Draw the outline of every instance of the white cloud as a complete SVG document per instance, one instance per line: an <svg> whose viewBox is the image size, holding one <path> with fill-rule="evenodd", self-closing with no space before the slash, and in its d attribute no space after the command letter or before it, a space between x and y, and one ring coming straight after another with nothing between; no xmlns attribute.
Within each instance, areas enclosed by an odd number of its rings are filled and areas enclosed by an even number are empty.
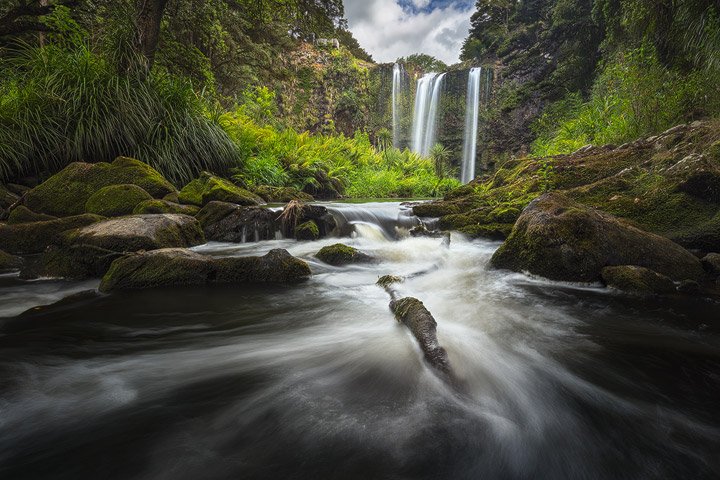
<svg viewBox="0 0 720 480"><path fill-rule="evenodd" d="M462 43L468 34L471 12L464 1L426 11L412 12L408 9L404 9L394 0L344 0L345 14L349 22L350 29L357 40L378 62L390 62L400 57L418 53L427 53L451 65L458 61ZM431 0L413 0L413 4L420 7L429 5Z"/></svg>

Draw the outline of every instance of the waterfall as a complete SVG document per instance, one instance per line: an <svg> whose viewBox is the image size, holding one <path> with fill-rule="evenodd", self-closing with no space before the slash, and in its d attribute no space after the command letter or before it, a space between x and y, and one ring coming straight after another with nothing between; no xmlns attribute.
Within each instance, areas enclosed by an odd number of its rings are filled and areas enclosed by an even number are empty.
<svg viewBox="0 0 720 480"><path fill-rule="evenodd" d="M437 134L438 114L440 99L442 84L444 78L446 74L444 73L436 78L434 82L428 115L427 114L426 127L421 152L423 156L428 156L436 141Z"/></svg>
<svg viewBox="0 0 720 480"><path fill-rule="evenodd" d="M466 111L463 154L462 164L461 179L462 183L467 183L475 178L475 167L477 151L477 143L478 117L480 102L482 68L471 68L469 75L468 81Z"/></svg>
<svg viewBox="0 0 720 480"><path fill-rule="evenodd" d="M402 66L396 63L393 67L392 92L392 122L393 146L397 148L399 147L400 124L399 126L400 118L399 103L402 85Z"/></svg>
<svg viewBox="0 0 720 480"><path fill-rule="evenodd" d="M429 115L435 94L439 95L440 89L435 87L438 73L428 73L418 80L413 117L412 146L412 151L424 155L428 153L424 150L428 128L430 122ZM437 105L434 112L437 113Z"/></svg>

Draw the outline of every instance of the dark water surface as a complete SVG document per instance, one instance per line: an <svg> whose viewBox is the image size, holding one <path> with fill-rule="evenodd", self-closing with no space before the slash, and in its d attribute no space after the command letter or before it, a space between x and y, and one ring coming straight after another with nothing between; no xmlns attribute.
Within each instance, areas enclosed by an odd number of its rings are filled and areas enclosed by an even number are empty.
<svg viewBox="0 0 720 480"><path fill-rule="evenodd" d="M330 241L308 242L277 241L245 245L211 244L197 250L214 255L249 255L281 247L310 261L315 274L309 282L295 287L186 288L103 295L93 292L98 282L20 281L14 276L0 276L0 464L1 479L330 479L521 479L558 478L619 479L720 479L720 304L702 299L639 300L610 293L596 286L563 285L485 269L496 243L468 242L454 236L449 250L436 239L388 240L389 235L360 214L357 238L347 241L383 259L376 265L330 268L312 260L312 254ZM438 336L465 387L461 394L445 385L424 363L412 336L391 317L387 293L373 284L380 274L406 274L429 269L400 286L401 293L421 298L438 321ZM22 310L64 299L60 303L18 315Z"/></svg>

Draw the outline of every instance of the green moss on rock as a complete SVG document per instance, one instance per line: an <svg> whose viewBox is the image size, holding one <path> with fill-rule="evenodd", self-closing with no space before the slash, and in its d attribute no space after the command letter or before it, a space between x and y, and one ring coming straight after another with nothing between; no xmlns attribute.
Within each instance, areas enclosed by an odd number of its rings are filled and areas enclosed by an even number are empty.
<svg viewBox="0 0 720 480"><path fill-rule="evenodd" d="M312 219L299 225L295 227L295 236L297 240L316 240L320 237L320 233L318 225Z"/></svg>
<svg viewBox="0 0 720 480"><path fill-rule="evenodd" d="M140 203L150 200L152 200L152 196L140 187L136 185L128 184L122 185L113 185L102 188L93 194L88 200L85 205L86 212L100 215L108 217L115 217L131 214Z"/></svg>
<svg viewBox="0 0 720 480"><path fill-rule="evenodd" d="M203 172L198 179L193 180L182 189L179 194L179 201L184 204L195 205L201 207L212 201L218 201L232 203L247 206L258 205L262 203L261 199L254 194L242 188L235 185L229 181L211 174L207 172Z"/></svg>
<svg viewBox="0 0 720 480"><path fill-rule="evenodd" d="M120 157L111 164L102 162L94 164L78 162L73 163L26 194L25 205L33 211L58 216L76 215L85 212L85 205L90 197L104 187L112 185L121 185L130 184L138 186L155 198L160 198L172 192L176 191L175 187L162 177L156 170L144 163L134 159Z"/></svg>
<svg viewBox="0 0 720 480"><path fill-rule="evenodd" d="M102 280L99 290L106 292L117 290L142 289L175 286L217 284L276 283L295 283L306 279L312 274L307 263L290 255L286 250L276 249L261 257L227 257L217 259L199 254L186 249L172 248L131 254L114 261Z"/></svg>
<svg viewBox="0 0 720 480"><path fill-rule="evenodd" d="M603 280L607 286L630 293L641 294L665 294L674 292L676 288L672 280L665 276L646 268L632 265L625 265L621 266L616 266L606 267L602 269L601 274Z"/></svg>
<svg viewBox="0 0 720 480"><path fill-rule="evenodd" d="M199 207L192 205L184 205L166 200L151 199L139 203L132 212L134 214L152 214L173 213L194 216L200 211Z"/></svg>
<svg viewBox="0 0 720 480"><path fill-rule="evenodd" d="M23 263L23 259L17 256L9 254L1 250L0 251L0 273L18 270L22 267Z"/></svg>
<svg viewBox="0 0 720 480"><path fill-rule="evenodd" d="M327 264L335 266L358 263L368 263L374 261L373 257L362 252L352 247L340 243L324 247L316 254L316 258Z"/></svg>
<svg viewBox="0 0 720 480"><path fill-rule="evenodd" d="M13 254L32 254L41 252L50 245L61 243L63 232L83 227L100 221L105 218L91 213L52 220L11 225L0 225L0 244L6 252Z"/></svg>
<svg viewBox="0 0 720 480"><path fill-rule="evenodd" d="M20 205L11 211L8 220L8 224L16 224L54 220L58 218L50 215L35 213L23 205Z"/></svg>
<svg viewBox="0 0 720 480"><path fill-rule="evenodd" d="M507 240L493 255L491 263L494 267L527 272L554 280L588 282L599 280L604 266L635 265L645 267L677 280L698 280L704 275L698 259L680 246L665 238L639 229L610 215L577 203L560 193L548 193L533 201L522 213Z"/></svg>

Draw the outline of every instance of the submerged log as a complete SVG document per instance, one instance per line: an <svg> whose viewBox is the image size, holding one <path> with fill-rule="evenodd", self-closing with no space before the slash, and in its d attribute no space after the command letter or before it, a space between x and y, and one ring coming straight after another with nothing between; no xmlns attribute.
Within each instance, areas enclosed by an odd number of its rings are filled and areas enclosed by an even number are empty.
<svg viewBox="0 0 720 480"><path fill-rule="evenodd" d="M390 308L398 321L402 323L411 331L418 342L426 360L432 367L446 376L450 379L454 378L448 358L447 353L444 348L439 345L437 338L437 322L421 301L412 297L399 298L399 293L392 286L405 280L401 276L385 275L378 280L377 284L385 289L391 297Z"/></svg>
<svg viewBox="0 0 720 480"><path fill-rule="evenodd" d="M406 325L413 334L418 342L426 360L432 367L446 375L452 374L447 354L444 348L439 345L436 331L437 327L437 323L432 315L425 307L421 301L412 296L390 301L390 309L395 315L396 319Z"/></svg>

